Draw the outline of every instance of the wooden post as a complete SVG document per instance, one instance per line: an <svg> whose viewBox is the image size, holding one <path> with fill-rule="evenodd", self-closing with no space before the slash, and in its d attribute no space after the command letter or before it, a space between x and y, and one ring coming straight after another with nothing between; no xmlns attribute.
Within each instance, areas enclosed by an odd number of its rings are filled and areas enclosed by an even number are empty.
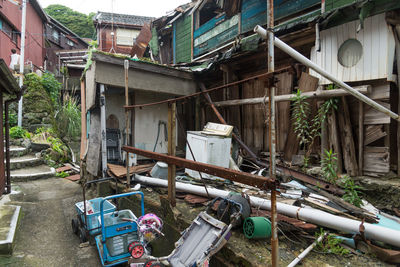
<svg viewBox="0 0 400 267"><path fill-rule="evenodd" d="M128 81L129 65L129 61L125 59L124 63L124 67L125 73L124 71L125 83L125 105L128 106L129 104L129 92ZM129 122L130 122L129 118L130 110L125 110L125 144L129 146ZM125 159L126 163L127 183L127 188L130 188L131 180L129 169L130 169L129 162L129 152L126 152L126 156Z"/></svg>
<svg viewBox="0 0 400 267"><path fill-rule="evenodd" d="M364 156L363 158L364 148L364 105L362 101L359 101L359 128L358 151L358 159L359 175L362 175L363 173L363 162Z"/></svg>
<svg viewBox="0 0 400 267"><path fill-rule="evenodd" d="M81 144L80 159L82 160L84 156L86 150L87 144L87 125L86 102L86 98L85 81L83 80L81 80Z"/></svg>
<svg viewBox="0 0 400 267"><path fill-rule="evenodd" d="M173 156L175 156L176 148L176 103L174 102L168 104L168 155ZM170 204L174 207L176 204L175 193L176 184L175 180L176 172L176 166L171 164L168 164L168 197Z"/></svg>

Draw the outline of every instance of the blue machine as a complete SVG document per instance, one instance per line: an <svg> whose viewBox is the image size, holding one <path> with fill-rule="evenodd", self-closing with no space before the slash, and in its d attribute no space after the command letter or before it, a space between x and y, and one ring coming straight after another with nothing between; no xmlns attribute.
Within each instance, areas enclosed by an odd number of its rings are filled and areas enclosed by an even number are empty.
<svg viewBox="0 0 400 267"><path fill-rule="evenodd" d="M142 192L131 192L105 197L100 202L100 214L99 218L101 227L101 233L95 237L96 244L103 267L104 266L114 266L128 261L131 256L138 259L144 255L146 251L144 244L144 239L139 229L136 216L129 210L123 210L111 212L106 214L105 207L108 200L135 195L141 195L141 215L144 216L144 196Z"/></svg>

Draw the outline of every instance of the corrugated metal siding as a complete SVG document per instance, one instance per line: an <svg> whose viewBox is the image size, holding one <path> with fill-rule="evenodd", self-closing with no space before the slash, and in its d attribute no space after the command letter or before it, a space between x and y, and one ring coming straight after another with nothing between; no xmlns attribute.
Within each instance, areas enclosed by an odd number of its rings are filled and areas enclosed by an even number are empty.
<svg viewBox="0 0 400 267"><path fill-rule="evenodd" d="M183 16L183 17L178 20L177 19L176 26L176 63L189 62L191 61L191 16Z"/></svg>
<svg viewBox="0 0 400 267"><path fill-rule="evenodd" d="M350 22L321 32L321 52L317 52L312 47L311 56L311 60L338 78L346 82L360 81L378 79L392 79L394 52L394 38L392 33L385 20L385 14L380 14L375 16L367 18L364 22L364 29L357 32L359 21ZM357 39L363 45L363 55L357 64L352 67L343 67L338 61L338 52L339 48L343 42L352 38ZM310 74L320 78L320 84L330 84L330 81L322 77L310 69Z"/></svg>

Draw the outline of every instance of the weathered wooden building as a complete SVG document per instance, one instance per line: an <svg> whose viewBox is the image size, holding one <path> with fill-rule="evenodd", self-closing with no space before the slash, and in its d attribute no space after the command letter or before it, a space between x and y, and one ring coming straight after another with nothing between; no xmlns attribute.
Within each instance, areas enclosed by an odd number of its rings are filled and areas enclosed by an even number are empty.
<svg viewBox="0 0 400 267"><path fill-rule="evenodd" d="M314 1L278 1L274 2L275 35L338 78L352 86L368 86L367 96L397 113L398 106L397 65L395 58L396 30L399 1ZM152 55L160 62L194 69L197 80L203 82L207 88L244 79L267 72L266 43L252 31L257 24L266 26L266 1L257 0L227 1L202 0L178 7L173 14L155 20L152 25L153 38L150 44ZM317 156L330 147L339 155L339 170L354 175L380 176L399 169L397 122L388 116L361 103L352 96L342 96L338 108L323 127L321 135L314 144L313 151ZM227 122L235 127L245 143L259 155L268 150L268 132L266 83L264 79L259 78L210 94L213 100ZM276 76L277 94L284 100L277 103L277 150L283 159L290 162L293 155L303 153L292 127L290 95L298 88L303 92L325 90L332 82L321 77L280 50L275 48L275 69L282 69ZM202 99L200 115L200 126L209 121L218 121L212 110ZM314 112L325 101L321 96L310 102Z"/></svg>
<svg viewBox="0 0 400 267"><path fill-rule="evenodd" d="M115 53L130 54L132 48L135 40L144 24L149 24L154 18L150 17L104 12L98 12L93 19L97 35L98 47L101 51Z"/></svg>

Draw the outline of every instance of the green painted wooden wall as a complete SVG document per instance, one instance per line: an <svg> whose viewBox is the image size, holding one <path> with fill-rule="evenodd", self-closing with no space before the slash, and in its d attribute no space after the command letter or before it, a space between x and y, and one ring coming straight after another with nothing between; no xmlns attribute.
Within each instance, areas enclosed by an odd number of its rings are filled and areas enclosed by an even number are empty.
<svg viewBox="0 0 400 267"><path fill-rule="evenodd" d="M175 46L176 63L189 62L191 61L191 16L184 15L176 21L176 48Z"/></svg>

